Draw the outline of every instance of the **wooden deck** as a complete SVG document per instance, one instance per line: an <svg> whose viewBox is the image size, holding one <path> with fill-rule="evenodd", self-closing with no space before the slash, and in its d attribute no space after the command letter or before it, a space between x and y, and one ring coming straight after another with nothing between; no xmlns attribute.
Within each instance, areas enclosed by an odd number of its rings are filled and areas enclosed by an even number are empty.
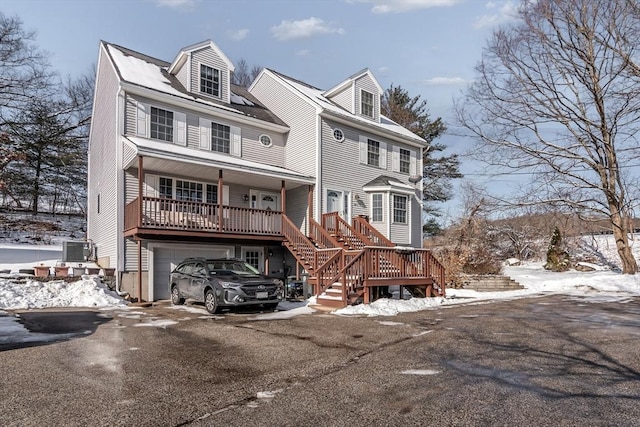
<svg viewBox="0 0 640 427"><path fill-rule="evenodd" d="M184 201L152 197L135 198L125 206L124 231L125 236L149 235L166 236L170 235L189 236L223 236L229 238L250 236L255 239L272 240L282 240L282 213L277 211L264 210L227 206L222 206L215 204Z"/></svg>

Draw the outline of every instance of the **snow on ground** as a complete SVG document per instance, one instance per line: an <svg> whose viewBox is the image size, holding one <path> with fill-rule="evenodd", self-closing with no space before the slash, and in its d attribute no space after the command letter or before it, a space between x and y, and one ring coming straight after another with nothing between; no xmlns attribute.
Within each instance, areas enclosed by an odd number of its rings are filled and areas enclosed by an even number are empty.
<svg viewBox="0 0 640 427"><path fill-rule="evenodd" d="M11 226L0 233L0 344L47 342L70 338L79 334L52 334L34 333L26 329L19 321L19 316L12 314L10 310L34 309L57 307L84 307L124 310L114 312L114 316L140 320L136 326L164 328L191 317L173 320L152 316L147 312L127 309L127 302L116 293L109 290L97 276L84 275L74 282L55 280L44 282L34 280L19 272L37 265L57 266L60 262L63 240L77 240L76 235L82 234L82 223L74 223L78 218L50 218L52 225L35 229L29 224L21 228ZM561 294L594 303L614 301L624 303L640 296L640 275L623 275L619 273L619 263L613 238L609 235L583 237L583 249L589 256L590 262L581 264L594 268L591 272L569 271L561 274L544 270L541 263L505 267L504 273L525 287L521 290L494 292L480 292L462 289L447 289L447 298L409 298L406 291L402 300L397 287L391 287L395 298L377 300L371 304L352 306L335 311L335 315L394 316L399 313L435 309L459 304L484 303L499 300ZM315 297L304 302L282 301L275 312L252 314L246 317L250 320L280 320L314 313ZM212 316L200 305L171 306L202 319L223 319L225 316ZM405 327L405 323L381 320L380 324L387 327ZM434 375L433 371L410 370L402 373L410 375ZM633 249L635 258L640 260L640 246L634 241ZM15 224L21 224L27 219L17 216L10 219ZM98 267L94 264L85 263L84 267ZM430 332L423 331L415 336Z"/></svg>

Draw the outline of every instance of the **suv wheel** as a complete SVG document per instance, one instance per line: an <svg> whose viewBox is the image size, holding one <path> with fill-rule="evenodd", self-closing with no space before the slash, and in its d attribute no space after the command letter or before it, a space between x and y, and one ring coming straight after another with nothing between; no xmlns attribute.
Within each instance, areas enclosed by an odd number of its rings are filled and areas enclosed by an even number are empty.
<svg viewBox="0 0 640 427"><path fill-rule="evenodd" d="M205 307L208 312L212 314L217 314L218 310L217 300L213 290L209 289L208 289L205 294Z"/></svg>
<svg viewBox="0 0 640 427"><path fill-rule="evenodd" d="M174 285L171 290L171 298L172 304L176 305L180 305L184 304L185 300L185 299L181 297L179 291L178 287Z"/></svg>

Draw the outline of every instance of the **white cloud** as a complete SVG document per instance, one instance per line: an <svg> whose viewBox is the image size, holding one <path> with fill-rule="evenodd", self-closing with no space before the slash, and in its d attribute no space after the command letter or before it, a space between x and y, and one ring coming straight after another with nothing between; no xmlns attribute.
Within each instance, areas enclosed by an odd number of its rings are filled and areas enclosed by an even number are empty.
<svg viewBox="0 0 640 427"><path fill-rule="evenodd" d="M473 25L474 29L479 29L496 26L498 25L516 20L518 15L518 5L512 0L505 1L499 2L490 1L485 6L492 13L484 14L476 19Z"/></svg>
<svg viewBox="0 0 640 427"><path fill-rule="evenodd" d="M312 17L310 18L301 20L293 21L284 20L278 25L271 27L271 31L275 38L282 41L306 38L312 37L317 35L336 34L345 35L345 29L335 27L319 18Z"/></svg>
<svg viewBox="0 0 640 427"><path fill-rule="evenodd" d="M240 30L231 31L227 31L227 36L231 39L235 41L240 41L246 38L248 35L250 31L249 29L238 29Z"/></svg>
<svg viewBox="0 0 640 427"><path fill-rule="evenodd" d="M471 82L460 77L435 77L430 79L425 80L424 83L431 86L456 86L465 85Z"/></svg>
<svg viewBox="0 0 640 427"><path fill-rule="evenodd" d="M383 75L384 74L385 74L389 71L389 67L385 66L383 66L378 69L378 72Z"/></svg>
<svg viewBox="0 0 640 427"><path fill-rule="evenodd" d="M191 8L195 6L200 0L154 0L155 5L160 7L175 8Z"/></svg>
<svg viewBox="0 0 640 427"><path fill-rule="evenodd" d="M296 52L297 57L298 56L306 56L310 54L311 52L311 50L309 49L302 49Z"/></svg>
<svg viewBox="0 0 640 427"><path fill-rule="evenodd" d="M460 2L462 0L352 0L352 2L365 3L372 3L373 5L371 12L376 14L397 13L407 12L415 10L424 9L434 7L445 7L454 5Z"/></svg>

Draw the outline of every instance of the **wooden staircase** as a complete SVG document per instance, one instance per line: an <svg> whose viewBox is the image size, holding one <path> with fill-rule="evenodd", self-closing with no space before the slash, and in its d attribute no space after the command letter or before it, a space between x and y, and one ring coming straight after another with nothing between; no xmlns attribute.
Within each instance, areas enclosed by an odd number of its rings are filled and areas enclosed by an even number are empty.
<svg viewBox="0 0 640 427"><path fill-rule="evenodd" d="M372 301L372 291L381 286L400 285L409 290L413 296L420 297L444 295L444 269L428 250L418 249L396 248L392 242L374 228L363 218L355 216L352 227L336 213L323 214L322 225L310 218L307 237L300 230L286 215L282 215L282 232L285 238L284 245L309 274L309 283L313 286L318 304L334 307L342 307L360 302L368 303Z"/></svg>

